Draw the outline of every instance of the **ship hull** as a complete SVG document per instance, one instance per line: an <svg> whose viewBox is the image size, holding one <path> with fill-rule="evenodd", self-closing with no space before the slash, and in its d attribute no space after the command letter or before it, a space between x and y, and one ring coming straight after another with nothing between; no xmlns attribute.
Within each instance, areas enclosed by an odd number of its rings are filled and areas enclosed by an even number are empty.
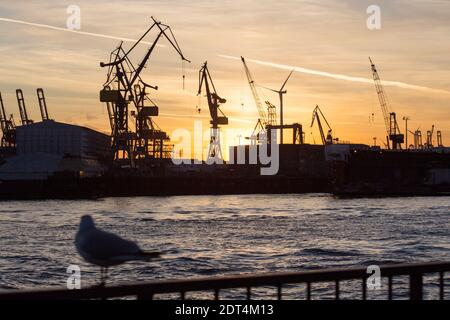
<svg viewBox="0 0 450 320"><path fill-rule="evenodd" d="M67 178L63 179L55 178L43 180L26 180L4 181L0 182L0 200L7 200L72 199L92 199L106 197L164 196L187 195L214 195L237 194L275 194L298 193L315 193L330 192L331 188L328 180L318 179L313 179L306 177L249 177L245 178L200 176L184 177L148 177L144 176L138 177L130 177L110 176L90 178Z"/></svg>

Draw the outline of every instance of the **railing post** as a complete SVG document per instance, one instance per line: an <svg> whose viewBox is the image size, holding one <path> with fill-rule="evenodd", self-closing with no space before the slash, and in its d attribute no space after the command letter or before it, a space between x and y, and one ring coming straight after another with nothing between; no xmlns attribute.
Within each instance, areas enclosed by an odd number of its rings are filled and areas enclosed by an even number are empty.
<svg viewBox="0 0 450 320"><path fill-rule="evenodd" d="M368 279L364 278L362 280L362 300L366 300L367 298L367 280Z"/></svg>
<svg viewBox="0 0 450 320"><path fill-rule="evenodd" d="M393 296L392 294L393 280L392 276L390 276L392 275L388 276L388 300L392 300Z"/></svg>
<svg viewBox="0 0 450 320"><path fill-rule="evenodd" d="M311 300L311 283L309 282L307 282L307 300Z"/></svg>
<svg viewBox="0 0 450 320"><path fill-rule="evenodd" d="M339 300L340 298L340 293L339 280L336 280L335 283L335 300Z"/></svg>
<svg viewBox="0 0 450 320"><path fill-rule="evenodd" d="M137 300L153 300L153 295L152 293L148 294L145 292L139 292L137 296Z"/></svg>
<svg viewBox="0 0 450 320"><path fill-rule="evenodd" d="M410 282L409 280L410 288L410 300L422 300L423 298L423 275L420 273L411 273L410 276Z"/></svg>
<svg viewBox="0 0 450 320"><path fill-rule="evenodd" d="M282 285L280 284L277 288L277 298L278 300L282 300Z"/></svg>
<svg viewBox="0 0 450 320"><path fill-rule="evenodd" d="M214 290L214 300L217 300L215 301L219 300L219 289L218 288Z"/></svg>

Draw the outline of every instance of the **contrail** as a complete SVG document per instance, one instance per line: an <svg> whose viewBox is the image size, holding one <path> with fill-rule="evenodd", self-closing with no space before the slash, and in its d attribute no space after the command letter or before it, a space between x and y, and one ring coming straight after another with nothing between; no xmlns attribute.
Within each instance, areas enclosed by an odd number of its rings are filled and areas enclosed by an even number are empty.
<svg viewBox="0 0 450 320"><path fill-rule="evenodd" d="M356 77L339 74L337 74L321 71L299 67L269 62L252 59L245 59L248 61L262 65L269 66L281 69L288 70L294 70L298 72L326 77L341 80L354 82L367 83L373 84L373 79L366 78L360 77ZM409 84L403 82L393 81L382 81L383 85L416 90L437 93L446 94L450 94L449 90L436 89L428 87ZM227 55L217 55L220 57L228 59L236 60L240 60L240 57L231 56Z"/></svg>
<svg viewBox="0 0 450 320"><path fill-rule="evenodd" d="M74 30L66 28L59 27L43 24L29 22L25 21L6 18L0 18L0 21L14 23L43 28L60 31L70 32L72 33L90 36L104 38L109 39L120 40L126 42L131 42L136 43L137 39L126 38L103 34ZM152 45L152 43L144 41L140 41L141 44ZM165 47L165 45L156 44L160 47Z"/></svg>

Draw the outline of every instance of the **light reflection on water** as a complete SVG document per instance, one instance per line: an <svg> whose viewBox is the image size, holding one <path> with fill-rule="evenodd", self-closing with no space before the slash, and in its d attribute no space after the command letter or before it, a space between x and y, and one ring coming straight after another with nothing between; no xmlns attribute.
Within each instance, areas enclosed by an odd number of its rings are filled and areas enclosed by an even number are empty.
<svg viewBox="0 0 450 320"><path fill-rule="evenodd" d="M207 276L256 272L296 271L337 266L349 266L388 263L450 260L450 197L425 198L351 199L335 199L327 195L311 194L307 195L246 195L112 198L90 201L25 201L0 203L0 288L29 288L39 286L64 286L66 279L66 266L77 263L82 269L82 286L88 286L98 282L98 269L83 262L76 253L73 241L81 214L92 214L98 226L137 241L144 249L165 251L164 259L148 263L135 262L111 269L111 281L117 282ZM287 298L301 298L304 294L300 285L286 290ZM320 298L333 297L329 284L324 287L319 284L316 291ZM258 288L253 291L258 296L275 297L276 289ZM360 289L360 283L349 283L347 297L357 297L352 289ZM227 297L245 297L245 292L240 295L237 291L228 293ZM340 287L345 290L345 284Z"/></svg>

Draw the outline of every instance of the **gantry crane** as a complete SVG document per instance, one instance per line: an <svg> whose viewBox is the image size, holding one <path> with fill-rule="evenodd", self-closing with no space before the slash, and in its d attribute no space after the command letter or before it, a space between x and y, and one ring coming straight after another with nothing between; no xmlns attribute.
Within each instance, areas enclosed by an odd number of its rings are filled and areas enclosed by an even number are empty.
<svg viewBox="0 0 450 320"><path fill-rule="evenodd" d="M439 129L437 132L437 146L439 147L443 147L442 133Z"/></svg>
<svg viewBox="0 0 450 320"><path fill-rule="evenodd" d="M422 134L420 128L418 128L414 131L408 130L409 133L413 134L414 138L414 149L421 149L423 148L422 139Z"/></svg>
<svg viewBox="0 0 450 320"><path fill-rule="evenodd" d="M16 95L18 103L21 120L22 125L26 125L34 123L33 122L33 120L29 119L28 116L24 99L22 90L21 89L17 89L16 91Z"/></svg>
<svg viewBox="0 0 450 320"><path fill-rule="evenodd" d="M423 147L422 132L418 128L414 134L415 140L415 148L418 149L422 149ZM417 144L416 142L417 139Z"/></svg>
<svg viewBox="0 0 450 320"><path fill-rule="evenodd" d="M404 141L404 135L400 131L396 118L396 113L392 111L391 107L389 103L388 99L382 84L377 70L375 66L370 57L369 56L369 60L371 64L371 68L375 85L376 90L379 100L380 104L383 114L385 125L387 133L387 145L390 150L390 145L389 141L393 142L392 143L392 150L401 149L401 145Z"/></svg>
<svg viewBox="0 0 450 320"><path fill-rule="evenodd" d="M44 92L42 88L38 88L37 91L37 95L40 109L42 121L44 121L49 120L49 116L48 114L46 102Z"/></svg>
<svg viewBox="0 0 450 320"><path fill-rule="evenodd" d="M203 86L205 87L205 91L211 117L211 129L210 142L208 154L208 158L214 158L223 159L221 149L220 142L220 138L219 125L228 125L228 119L225 115L220 108L220 104L226 103L226 99L222 98L218 95L212 79L206 61L199 71L199 86L197 95L201 95Z"/></svg>
<svg viewBox="0 0 450 320"><path fill-rule="evenodd" d="M259 117L256 125L254 131L253 136L255 136L255 132L260 128L259 132L266 130L267 126L273 126L277 124L276 107L268 101L264 101L267 107L267 114L261 102L261 100L258 94L255 83L248 67L244 58L245 57L240 56L243 63L247 79L252 92L253 98L255 102L257 109Z"/></svg>
<svg viewBox="0 0 450 320"><path fill-rule="evenodd" d="M160 39L165 38L175 50L183 61L191 62L185 58L170 27L156 20L152 16L153 23L150 27L127 52L123 49L123 42L110 53L110 63L100 63L100 67L108 67L107 78L100 93L100 101L107 103L108 113L112 122L112 143L113 159L119 161L124 160L129 161L128 165L135 166L134 159L158 159L170 156L169 146L163 143L169 139L168 135L157 126L151 117L158 116L160 109L148 98L146 88L158 90L158 87L147 84L141 77L142 70L146 68L150 57ZM152 30L156 30L157 36L145 55L136 67L130 57L133 51ZM134 105L133 113L135 117L135 133L129 129L128 119L130 103Z"/></svg>
<svg viewBox="0 0 450 320"><path fill-rule="evenodd" d="M2 147L14 147L16 144L16 138L15 140L16 134L15 135L16 130L14 120L12 115L10 115L9 120L6 115L2 98L1 93L0 94L0 126L2 131L1 146Z"/></svg>
<svg viewBox="0 0 450 320"><path fill-rule="evenodd" d="M433 141L434 127L435 127L433 124L431 130L428 130L427 133L427 137L426 148L433 148Z"/></svg>
<svg viewBox="0 0 450 320"><path fill-rule="evenodd" d="M316 120L319 130L323 146L324 145L326 145L333 144L332 129L320 108L317 104L314 110L313 109L312 119L310 127L313 127L315 120ZM321 116L328 128L327 135L325 136L322 124L320 118Z"/></svg>

